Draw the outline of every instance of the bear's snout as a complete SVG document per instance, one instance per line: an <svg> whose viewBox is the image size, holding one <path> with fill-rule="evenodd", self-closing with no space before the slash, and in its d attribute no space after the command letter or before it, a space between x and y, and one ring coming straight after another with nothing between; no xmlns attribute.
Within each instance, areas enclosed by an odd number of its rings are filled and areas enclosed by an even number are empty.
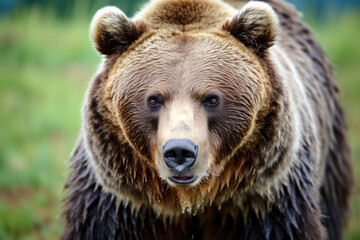
<svg viewBox="0 0 360 240"><path fill-rule="evenodd" d="M171 177L171 180L177 183L188 183L192 182L197 178L194 176L187 176L189 171L187 171L190 167L194 165L197 158L198 152L198 146L194 142L189 139L169 139L165 144L162 151L163 157L165 163L172 171L176 176Z"/></svg>

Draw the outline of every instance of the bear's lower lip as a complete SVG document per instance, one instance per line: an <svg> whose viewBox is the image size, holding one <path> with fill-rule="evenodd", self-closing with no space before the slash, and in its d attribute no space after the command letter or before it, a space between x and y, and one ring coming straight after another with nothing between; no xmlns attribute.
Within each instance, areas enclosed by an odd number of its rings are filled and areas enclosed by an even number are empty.
<svg viewBox="0 0 360 240"><path fill-rule="evenodd" d="M193 182L197 179L197 176L173 176L168 178L173 182L177 184L189 184Z"/></svg>

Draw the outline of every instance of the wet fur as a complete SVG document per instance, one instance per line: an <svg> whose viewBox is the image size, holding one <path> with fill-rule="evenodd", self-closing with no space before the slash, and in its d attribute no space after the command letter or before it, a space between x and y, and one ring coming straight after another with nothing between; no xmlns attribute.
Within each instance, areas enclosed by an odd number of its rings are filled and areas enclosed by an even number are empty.
<svg viewBox="0 0 360 240"><path fill-rule="evenodd" d="M231 18L235 13L230 8L216 1L182 1L175 4L160 0L148 7L143 14L135 17L135 21L141 22L142 15L148 22L134 30L135 34L125 44L127 51L117 45L105 48L97 46L100 52L108 55L99 74L95 77L89 89L84 107L84 119L87 119L71 159L72 172L66 185L69 190L65 202L64 216L68 225L62 239L327 239L340 239L348 210L348 202L353 182L346 138L344 116L338 100L338 89L333 80L332 68L310 30L300 22L297 12L289 5L281 1L271 0L267 1L277 13L282 30L273 51L267 52L268 45L255 46L251 51L252 43L233 32ZM264 88L269 93L258 114L255 126L245 144L232 154L225 164L219 161L213 165L220 170L221 176L210 175L208 182L193 190L171 189L158 177L155 163L141 164L144 158L152 158L149 150L151 143L146 124L140 125L144 130L131 145L126 137L121 134L125 125L119 126L113 123L114 110L111 104L112 93L107 91L109 85L114 83L108 79L116 73L113 67L118 63L119 59L165 26L170 25L181 31L206 31L223 26L224 22L216 19L230 19L224 28L234 35L234 39L221 32L216 34L236 44L236 38L251 50L242 49L260 63L256 70L262 72L269 80ZM301 84L307 97L305 101L291 92L295 89L283 83L278 68L279 64L290 72L294 67L301 77ZM289 54L285 57L275 59L272 54L277 54L277 47ZM296 152L291 151L296 138L302 138ZM296 132L289 123L301 123L301 132ZM158 9L155 4L161 4L164 13L153 13ZM191 13L203 12L203 17L192 18ZM242 1L231 1L235 5L244 5ZM299 119L290 114L295 108ZM89 160L94 158L101 159L100 163ZM264 44L273 43L266 38ZM113 166L112 171L108 171L108 166ZM180 203L173 202L181 197ZM138 143L142 148L135 148ZM251 126L243 126L246 130Z"/></svg>

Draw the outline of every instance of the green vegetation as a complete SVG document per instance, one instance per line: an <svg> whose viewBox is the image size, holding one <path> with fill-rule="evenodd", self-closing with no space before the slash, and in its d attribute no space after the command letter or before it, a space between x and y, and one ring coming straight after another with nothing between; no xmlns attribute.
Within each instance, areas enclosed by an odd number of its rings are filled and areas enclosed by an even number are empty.
<svg viewBox="0 0 360 240"><path fill-rule="evenodd" d="M325 26L313 26L316 30L318 39L324 47L331 61L335 66L335 70L337 74L338 84L341 90L340 97L345 110L349 128L349 134L350 144L352 151L353 170L356 180L356 185L354 191L354 196L351 203L351 208L350 217L345 237L345 239L360 239L360 184L359 186L360 178L360 111L359 107L360 101L360 39L360 33L359 28L360 20L360 16L359 12L353 12L342 15L342 17L334 19Z"/></svg>
<svg viewBox="0 0 360 240"><path fill-rule="evenodd" d="M57 20L51 12L44 14L38 9L34 8L0 19L0 239L58 239L63 227L59 216L61 212L61 200L64 195L62 189L67 177L67 160L75 144L81 122L81 106L86 88L101 59L93 49L88 36L90 18L85 15L69 19ZM343 15L324 25L318 26L312 24L319 39L325 48L336 68L341 90L341 98L346 110L349 124L349 132L353 154L355 176L360 180L360 163L354 161L360 158L360 113L359 108L360 94L360 14L355 12ZM346 239L360 239L360 187L357 185L352 203L351 216L346 234Z"/></svg>
<svg viewBox="0 0 360 240"><path fill-rule="evenodd" d="M64 194L62 190L67 176L67 160L74 146L81 124L81 115L80 111L86 87L91 77L95 72L100 58L92 48L88 35L88 29L89 19L83 20L77 19L70 22L59 21L50 15L44 16L36 8L31 11L22 13L10 18L0 20L0 146L0 239L57 239L63 229L59 219L61 200Z"/></svg>

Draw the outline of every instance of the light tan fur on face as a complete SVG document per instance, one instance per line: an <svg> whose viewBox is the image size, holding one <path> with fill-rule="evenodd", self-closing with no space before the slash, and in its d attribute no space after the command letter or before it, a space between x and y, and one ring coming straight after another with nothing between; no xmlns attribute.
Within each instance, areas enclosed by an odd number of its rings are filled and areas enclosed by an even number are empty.
<svg viewBox="0 0 360 240"><path fill-rule="evenodd" d="M190 98L185 96L189 94L181 94L180 98L173 101L166 106L165 106L160 115L158 129L157 153L154 157L159 170L159 174L162 179L167 181L171 185L175 185L167 179L171 174L170 170L165 163L162 154L163 147L168 140L173 139L188 139L194 142L198 147L198 155L195 164L190 169L189 173L197 177L196 181L189 186L196 186L207 173L213 159L210 151L210 147L206 114L198 103L195 104Z"/></svg>

